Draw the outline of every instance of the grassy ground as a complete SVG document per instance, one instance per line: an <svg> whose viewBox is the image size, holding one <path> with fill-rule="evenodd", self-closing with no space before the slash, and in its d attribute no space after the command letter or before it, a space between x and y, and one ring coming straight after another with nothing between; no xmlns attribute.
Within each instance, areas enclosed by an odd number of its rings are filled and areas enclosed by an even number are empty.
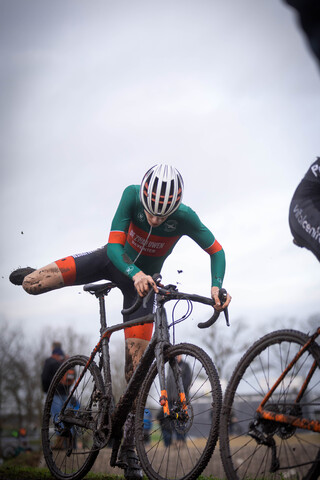
<svg viewBox="0 0 320 480"><path fill-rule="evenodd" d="M41 454L37 452L31 452L29 453L24 453L13 459L5 461L0 467L0 480L55 480L46 468L38 468ZM103 474L99 473L90 473L84 478L88 480L124 480L123 476ZM216 480L212 477L208 477L200 476L198 480Z"/></svg>
<svg viewBox="0 0 320 480"><path fill-rule="evenodd" d="M54 480L48 469L44 468L38 468L39 463L41 456L40 452L32 452L21 454L17 457L6 461L0 466L0 480ZM97 474L89 473L85 478L89 480L122 480L124 477L105 475L107 474Z"/></svg>

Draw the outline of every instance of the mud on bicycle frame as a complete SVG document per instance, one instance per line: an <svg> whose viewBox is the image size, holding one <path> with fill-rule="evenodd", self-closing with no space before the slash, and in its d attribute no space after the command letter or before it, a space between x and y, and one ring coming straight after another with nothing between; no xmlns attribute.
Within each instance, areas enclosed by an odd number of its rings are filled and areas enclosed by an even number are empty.
<svg viewBox="0 0 320 480"><path fill-rule="evenodd" d="M198 478L210 459L218 438L222 396L219 378L215 366L207 353L193 344L183 343L173 345L170 341L169 328L174 329L176 323L185 320L191 315L193 301L214 307L214 300L201 296L179 292L174 285L161 286L159 276L157 281L159 293L155 295L155 313L141 318L109 327L106 323L105 297L115 285L110 283L104 284L86 285L83 289L98 297L100 312L100 339L89 357L79 355L69 358L59 369L50 385L44 409L42 436L44 454L48 467L55 478L76 480L82 478L91 469L100 450L108 445L112 447L110 465L124 467L119 462L118 453L121 442L123 425L128 414L134 405L136 410L135 419L136 448L143 470L151 480L190 480ZM112 333L127 327L144 323L154 323L154 331L151 341L125 390L116 405L113 404L109 343ZM188 307L186 314L169 325L164 304L171 300L186 300ZM144 418L146 409L152 414L152 425L147 434L144 428ZM74 372L74 382L61 388L61 381L70 370ZM214 324L220 314L216 311L207 322L197 324L201 328L206 328ZM182 361L189 369L188 383L183 379ZM219 296L222 302L227 294L222 288ZM137 302L126 314L139 307L139 297ZM225 311L227 324L228 317Z"/></svg>

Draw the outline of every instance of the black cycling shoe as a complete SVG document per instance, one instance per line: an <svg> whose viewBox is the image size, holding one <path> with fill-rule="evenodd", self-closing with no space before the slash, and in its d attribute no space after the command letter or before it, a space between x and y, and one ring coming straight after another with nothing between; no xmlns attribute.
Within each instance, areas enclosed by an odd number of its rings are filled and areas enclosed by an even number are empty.
<svg viewBox="0 0 320 480"><path fill-rule="evenodd" d="M142 480L143 476L143 472L141 468L139 460L135 450L133 447L122 447L119 454L118 463L117 461L119 467L124 469L124 476L126 480Z"/></svg>
<svg viewBox="0 0 320 480"><path fill-rule="evenodd" d="M15 270L10 274L9 278L10 282L14 284L15 285L22 285L23 281L25 277L26 276L35 271L36 269L29 267L23 267L25 268L20 268Z"/></svg>

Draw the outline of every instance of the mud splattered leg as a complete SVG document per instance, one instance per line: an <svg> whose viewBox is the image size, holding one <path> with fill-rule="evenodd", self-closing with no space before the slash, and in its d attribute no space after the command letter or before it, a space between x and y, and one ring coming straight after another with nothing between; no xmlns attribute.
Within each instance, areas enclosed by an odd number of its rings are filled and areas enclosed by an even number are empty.
<svg viewBox="0 0 320 480"><path fill-rule="evenodd" d="M125 378L128 383L141 358L144 352L147 347L149 342L145 340L137 338L126 338L125 365ZM134 428L135 402L131 411L131 412L128 416L124 426L124 433L123 446L129 446L131 447L135 445Z"/></svg>
<svg viewBox="0 0 320 480"><path fill-rule="evenodd" d="M65 285L63 277L61 272L56 263L52 263L48 265L33 272L25 277L23 281L22 286L26 292L33 295L37 295L43 293L56 289L61 288Z"/></svg>
<svg viewBox="0 0 320 480"><path fill-rule="evenodd" d="M133 373L137 367L140 360L144 352L148 345L149 341L144 339L136 338L126 338L125 365L125 378L128 383Z"/></svg>

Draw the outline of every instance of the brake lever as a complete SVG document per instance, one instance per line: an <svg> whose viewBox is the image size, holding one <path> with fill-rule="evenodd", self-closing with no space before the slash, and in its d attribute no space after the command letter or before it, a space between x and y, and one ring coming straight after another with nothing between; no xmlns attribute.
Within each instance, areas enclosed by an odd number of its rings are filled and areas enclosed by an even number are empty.
<svg viewBox="0 0 320 480"><path fill-rule="evenodd" d="M218 311L216 309L213 315L208 321L204 322L200 322L198 325L199 328L204 329L202 328L207 328L211 326L216 322L220 315L221 311ZM226 301L227 297L227 291L223 288L221 288L219 292L219 298L222 304ZM228 309L227 306L223 311L225 316L226 324L227 326L231 326L230 325Z"/></svg>
<svg viewBox="0 0 320 480"><path fill-rule="evenodd" d="M221 288L219 292L219 298L222 304L224 304L227 299L227 291L223 288ZM227 307L223 310L225 317L226 325L229 326L230 326L229 315L228 311L228 307Z"/></svg>
<svg viewBox="0 0 320 480"><path fill-rule="evenodd" d="M225 317L226 325L229 326L230 326L229 315L228 311L228 307L227 307L223 310Z"/></svg>

